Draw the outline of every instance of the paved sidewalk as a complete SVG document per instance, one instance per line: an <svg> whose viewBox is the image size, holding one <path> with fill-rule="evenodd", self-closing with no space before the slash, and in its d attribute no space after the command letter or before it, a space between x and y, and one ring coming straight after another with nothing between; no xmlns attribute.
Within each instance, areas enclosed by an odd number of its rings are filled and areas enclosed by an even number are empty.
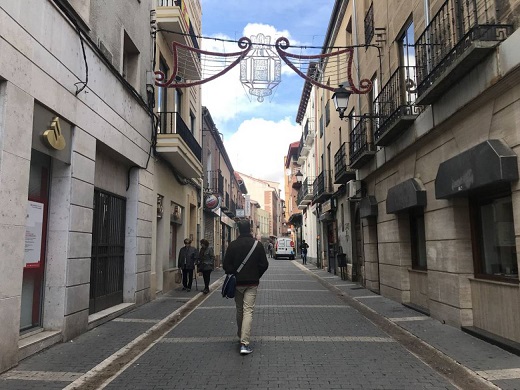
<svg viewBox="0 0 520 390"><path fill-rule="evenodd" d="M194 290L188 293L179 289L160 296L154 301L137 308L66 343L56 345L21 362L17 367L0 376L0 389L92 389L97 388L118 389L402 389L484 389L489 388L520 389L520 358L499 348L369 291L356 284L317 269L311 264L303 266L297 261L270 259L270 267L260 284L253 324L253 355L239 356L236 333L234 301L221 298L218 290L206 295ZM219 270L212 273L213 289L218 288L222 280L223 272Z"/></svg>

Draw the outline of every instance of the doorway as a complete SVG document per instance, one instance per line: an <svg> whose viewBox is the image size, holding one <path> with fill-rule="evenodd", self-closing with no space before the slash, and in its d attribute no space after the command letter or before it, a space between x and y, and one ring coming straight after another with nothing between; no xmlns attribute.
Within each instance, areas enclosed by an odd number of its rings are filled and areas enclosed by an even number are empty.
<svg viewBox="0 0 520 390"><path fill-rule="evenodd" d="M49 201L49 190L51 159L50 157L33 149L31 155L26 231L25 246L25 254L22 287L20 321L20 329L22 332L42 325L43 292L45 271L46 251L47 218Z"/></svg>
<svg viewBox="0 0 520 390"><path fill-rule="evenodd" d="M95 313L123 302L124 261L125 243L125 221L126 199L95 188L94 193L94 216L93 221L90 290L89 314Z"/></svg>
<svg viewBox="0 0 520 390"><path fill-rule="evenodd" d="M169 248L169 268L174 268L178 265L176 263L177 251L177 228L178 224L170 222L170 227Z"/></svg>
<svg viewBox="0 0 520 390"><path fill-rule="evenodd" d="M352 276L352 281L358 282L362 281L362 265L364 264L363 243L362 228L360 214L358 206L356 209L355 213L354 234L354 251L353 255Z"/></svg>

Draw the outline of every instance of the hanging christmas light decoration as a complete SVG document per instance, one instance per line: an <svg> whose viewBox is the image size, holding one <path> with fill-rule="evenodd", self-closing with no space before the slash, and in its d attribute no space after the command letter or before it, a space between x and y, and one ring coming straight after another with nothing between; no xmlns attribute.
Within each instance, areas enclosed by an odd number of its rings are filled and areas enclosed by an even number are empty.
<svg viewBox="0 0 520 390"><path fill-rule="evenodd" d="M241 60L240 69L240 81L248 90L249 94L256 96L258 101L262 102L265 96L271 96L273 90L281 81L281 62L279 57L271 48L270 41L272 37L261 34L254 36L250 36L253 43L253 49Z"/></svg>
<svg viewBox="0 0 520 390"><path fill-rule="evenodd" d="M239 63L250 51L252 44L250 38L242 37L237 43L239 47L242 51L230 53L223 53L207 51L196 48L176 42L172 43L173 63L172 76L167 81L164 72L160 71L155 71L155 85L161 87L168 87L181 88L190 87L206 83L225 74ZM197 80L188 80L179 72L182 67L181 64L184 64L185 73L190 74L201 73L201 72L190 68L191 67L202 62L210 63L214 65L208 67L212 71L202 71L202 77ZM236 58L230 63L224 59L233 58ZM199 60L193 61L195 55Z"/></svg>
<svg viewBox="0 0 520 390"><path fill-rule="evenodd" d="M286 52L291 46L288 39L284 37L278 38L274 44L275 52L270 41L272 37L258 34L250 38L243 37L236 41L222 40L237 43L241 51L229 53L225 53L203 50L176 42L172 43L173 67L171 76L167 81L165 73L159 70L155 72L155 86L162 87L185 88L207 83L223 75L240 63L240 80L250 95L256 96L258 101L262 102L266 96L271 96L274 89L281 83L281 60L301 77L313 85L334 92L338 85L342 85L352 94L366 94L372 90L372 82L368 79L361 79L357 84L352 73L354 47L332 48L322 49L322 54L309 55L305 54L297 54ZM295 46L301 50L310 49L306 47ZM307 72L312 66L317 72ZM218 39L199 37L203 39ZM328 80L326 84L321 80Z"/></svg>

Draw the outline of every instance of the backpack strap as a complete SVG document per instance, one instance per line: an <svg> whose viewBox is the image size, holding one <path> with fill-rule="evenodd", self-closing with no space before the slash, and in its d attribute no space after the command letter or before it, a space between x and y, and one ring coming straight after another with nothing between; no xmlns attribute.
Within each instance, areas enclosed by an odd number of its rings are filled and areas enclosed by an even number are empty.
<svg viewBox="0 0 520 390"><path fill-rule="evenodd" d="M239 273L243 267L249 259L254 250L258 243L259 242L255 240L255 241L252 247L246 257L240 265L237 270L236 273Z"/></svg>

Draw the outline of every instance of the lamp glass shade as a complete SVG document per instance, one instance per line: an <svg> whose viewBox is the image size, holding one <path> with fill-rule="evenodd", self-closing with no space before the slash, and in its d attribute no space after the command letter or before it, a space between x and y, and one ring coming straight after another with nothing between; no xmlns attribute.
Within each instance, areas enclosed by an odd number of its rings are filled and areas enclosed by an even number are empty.
<svg viewBox="0 0 520 390"><path fill-rule="evenodd" d="M303 178L303 175L299 169L295 175L297 182L301 182Z"/></svg>
<svg viewBox="0 0 520 390"><path fill-rule="evenodd" d="M336 110L337 111L343 112L347 107L349 98L351 94L351 92L342 87L335 89L334 93L331 99L332 99Z"/></svg>

